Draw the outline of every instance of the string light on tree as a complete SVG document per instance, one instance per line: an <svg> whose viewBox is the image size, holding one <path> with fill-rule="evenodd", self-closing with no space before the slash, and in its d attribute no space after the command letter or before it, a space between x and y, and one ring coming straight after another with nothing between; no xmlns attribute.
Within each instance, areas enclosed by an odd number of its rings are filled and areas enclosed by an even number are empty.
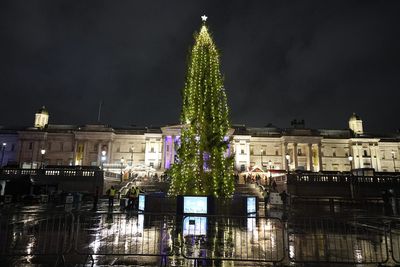
<svg viewBox="0 0 400 267"><path fill-rule="evenodd" d="M233 158L226 153L229 141L226 137L229 127L227 98L223 84L218 51L205 23L203 23L199 33L195 35L195 44L191 50L185 85L183 93L181 120L183 127L181 133L181 144L177 152L178 161L171 168L171 182L170 195L176 195L192 194L199 195L211 195L223 197L230 197L234 192L233 169ZM207 15L200 16L203 22L207 21Z"/></svg>

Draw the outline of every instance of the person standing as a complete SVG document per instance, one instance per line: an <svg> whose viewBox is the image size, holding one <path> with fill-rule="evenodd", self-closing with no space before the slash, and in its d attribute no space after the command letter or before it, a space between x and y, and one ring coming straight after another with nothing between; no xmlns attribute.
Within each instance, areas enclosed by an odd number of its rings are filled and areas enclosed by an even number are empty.
<svg viewBox="0 0 400 267"><path fill-rule="evenodd" d="M133 186L129 189L128 194L128 204L126 209L132 209L134 208L136 193L136 188L137 187Z"/></svg>
<svg viewBox="0 0 400 267"><path fill-rule="evenodd" d="M265 213L267 212L267 206L269 202L269 199L270 193L268 189L265 189L264 192L264 199Z"/></svg>
<svg viewBox="0 0 400 267"><path fill-rule="evenodd" d="M112 208L114 204L114 199L116 194L116 190L112 185L111 187L108 191L108 196L109 200L108 207L111 208Z"/></svg>

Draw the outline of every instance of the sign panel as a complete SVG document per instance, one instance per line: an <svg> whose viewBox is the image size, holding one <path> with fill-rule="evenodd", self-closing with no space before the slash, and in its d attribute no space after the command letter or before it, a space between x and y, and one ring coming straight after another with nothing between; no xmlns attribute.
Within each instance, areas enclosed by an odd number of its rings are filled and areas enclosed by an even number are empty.
<svg viewBox="0 0 400 267"><path fill-rule="evenodd" d="M207 214L207 197L199 196L184 196L183 199L183 213L185 214L189 213L200 214Z"/></svg>
<svg viewBox="0 0 400 267"><path fill-rule="evenodd" d="M257 209L256 211L256 197L247 197L247 213L256 213Z"/></svg>
<svg viewBox="0 0 400 267"><path fill-rule="evenodd" d="M183 236L191 235L193 236L206 235L207 231L207 218L205 217L185 217L183 223Z"/></svg>
<svg viewBox="0 0 400 267"><path fill-rule="evenodd" d="M138 210L143 211L145 210L145 195L141 194L139 194L138 201Z"/></svg>

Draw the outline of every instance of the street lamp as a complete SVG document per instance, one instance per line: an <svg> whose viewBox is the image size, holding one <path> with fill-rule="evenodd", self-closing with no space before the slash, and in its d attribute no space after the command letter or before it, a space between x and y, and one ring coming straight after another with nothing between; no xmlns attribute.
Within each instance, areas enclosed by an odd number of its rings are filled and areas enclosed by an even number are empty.
<svg viewBox="0 0 400 267"><path fill-rule="evenodd" d="M348 157L348 159L350 163L350 173L353 168L352 164L353 158L350 154Z"/></svg>
<svg viewBox="0 0 400 267"><path fill-rule="evenodd" d="M3 162L5 150L7 144L8 143L4 142L2 144L2 154L1 158L0 167L4 166L3 165Z"/></svg>
<svg viewBox="0 0 400 267"><path fill-rule="evenodd" d="M350 178L351 176L350 185L350 191L351 197L353 200L354 196L354 186L353 188L354 179L352 171L353 167L352 164L353 160L353 156L349 154L348 159L350 163Z"/></svg>
<svg viewBox="0 0 400 267"><path fill-rule="evenodd" d="M395 151L392 150L391 152L392 156L394 171L395 172L396 172L395 157Z"/></svg>
<svg viewBox="0 0 400 267"><path fill-rule="evenodd" d="M286 154L285 157L286 158L287 172L289 172L289 165L290 155L288 154Z"/></svg>
<svg viewBox="0 0 400 267"><path fill-rule="evenodd" d="M104 163L106 160L106 151L104 150L100 153L102 154L101 159L101 168L104 169Z"/></svg>
<svg viewBox="0 0 400 267"><path fill-rule="evenodd" d="M44 168L44 156L46 152L46 150L45 149L41 149L40 154L41 152L41 168Z"/></svg>
<svg viewBox="0 0 400 267"><path fill-rule="evenodd" d="M260 156L261 166L261 170L263 170L263 157L262 159L263 155L263 149L261 149L260 152Z"/></svg>
<svg viewBox="0 0 400 267"><path fill-rule="evenodd" d="M271 181L272 177L272 171L271 173L272 167L272 161L270 160L268 161L269 171L269 181Z"/></svg>
<svg viewBox="0 0 400 267"><path fill-rule="evenodd" d="M133 160L134 148L133 145L130 149L131 153L131 167L133 167Z"/></svg>
<svg viewBox="0 0 400 267"><path fill-rule="evenodd" d="M124 161L124 157L122 157L120 161L121 163L121 183L123 179L123 166L125 159Z"/></svg>

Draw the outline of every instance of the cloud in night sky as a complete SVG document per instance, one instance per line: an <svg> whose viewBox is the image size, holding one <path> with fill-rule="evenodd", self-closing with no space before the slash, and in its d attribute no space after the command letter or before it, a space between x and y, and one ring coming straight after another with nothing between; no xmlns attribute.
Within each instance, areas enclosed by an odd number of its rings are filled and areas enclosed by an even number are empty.
<svg viewBox="0 0 400 267"><path fill-rule="evenodd" d="M44 104L50 110L50 123L83 124L96 121L99 101L104 101L101 121L113 125L161 125L178 123L181 106L181 91L183 87L189 48L193 43L193 34L201 25L200 16L204 13L209 16L208 24L221 54L222 68L231 111L231 122L255 126L263 126L269 123L286 128L292 119L305 119L306 126L314 128L347 128L347 121L353 110L363 118L366 131L394 131L399 128L400 40L400 2L394 1L162 1L10 1L0 2L0 86L2 94L0 109L0 125L32 125L34 112Z"/></svg>

